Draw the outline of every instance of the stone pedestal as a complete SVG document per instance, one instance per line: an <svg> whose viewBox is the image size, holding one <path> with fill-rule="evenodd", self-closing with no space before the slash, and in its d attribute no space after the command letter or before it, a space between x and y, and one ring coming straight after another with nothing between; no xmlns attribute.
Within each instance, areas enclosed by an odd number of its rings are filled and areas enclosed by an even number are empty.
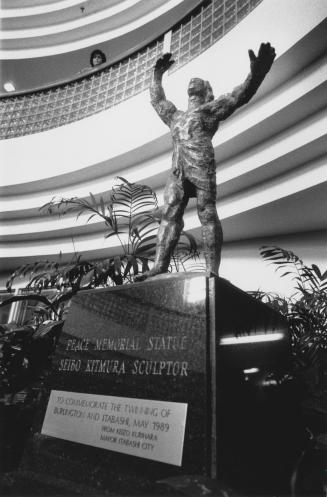
<svg viewBox="0 0 327 497"><path fill-rule="evenodd" d="M45 397L35 427L35 433L29 444L21 467L25 474L39 474L48 481L58 481L64 486L78 486L82 492L115 492L153 495L159 491L161 480L192 474L215 479L222 459L216 408L220 377L234 363L240 369L265 362L272 363L288 349L288 338L285 325L278 315L222 279L204 273L185 273L161 276L144 282L119 287L81 292L74 297L55 355L48 393ZM279 333L278 341L245 343L229 339ZM224 408L220 399L220 409Z"/></svg>
<svg viewBox="0 0 327 497"><path fill-rule="evenodd" d="M91 399L83 395L108 396L109 402L105 411L100 411L99 432L94 438L101 436L101 429L118 431L117 445L108 444L108 449L78 443L51 436L40 434L44 418L47 399L40 415L39 423L28 458L24 460L24 469L36 468L44 474L55 475L60 479L75 481L88 487L121 491L153 492L158 480L185 474L215 475L216 461L214 388L215 378L215 322L214 279L205 274L188 274L184 275L167 275L141 283L109 289L82 292L74 298L56 352L50 386L52 391L65 392L63 404L54 406L53 423L61 424L63 416L73 416L72 407L81 412L91 405L73 401L69 392L78 393L81 401ZM171 430L174 421L180 424L176 436L182 455L180 462L173 459L162 462L152 459L151 450L140 450L137 456L119 452L130 442L132 447L150 433L147 429L133 428L134 418L126 414L137 405L143 410L143 422L159 423L157 432L152 430L152 437L144 439L158 445L163 438L160 428ZM184 406L187 411L185 422L178 413L175 418L146 416L145 410L158 407L154 401L160 401L164 416L175 404ZM113 397L127 399L119 412L110 410ZM89 424L76 420L76 430L89 429ZM126 418L130 418L128 425L124 425ZM139 418L137 427L143 425Z"/></svg>

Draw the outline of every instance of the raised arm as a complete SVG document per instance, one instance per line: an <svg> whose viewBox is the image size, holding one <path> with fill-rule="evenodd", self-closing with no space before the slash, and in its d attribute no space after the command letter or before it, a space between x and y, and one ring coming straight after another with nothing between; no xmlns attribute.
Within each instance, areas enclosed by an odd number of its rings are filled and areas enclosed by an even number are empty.
<svg viewBox="0 0 327 497"><path fill-rule="evenodd" d="M223 120L230 116L235 110L248 102L254 95L272 66L275 56L275 49L268 43L262 43L257 57L252 50L249 50L250 66L250 72L243 84L238 86L229 94L223 95L217 99L203 105L201 109L205 110L215 115L218 121Z"/></svg>
<svg viewBox="0 0 327 497"><path fill-rule="evenodd" d="M172 118L177 109L174 104L166 99L165 93L162 86L162 79L163 75L171 66L175 62L171 58L171 53L166 53L156 61L153 72L153 76L150 88L151 103L161 119L162 119L164 123L170 126Z"/></svg>

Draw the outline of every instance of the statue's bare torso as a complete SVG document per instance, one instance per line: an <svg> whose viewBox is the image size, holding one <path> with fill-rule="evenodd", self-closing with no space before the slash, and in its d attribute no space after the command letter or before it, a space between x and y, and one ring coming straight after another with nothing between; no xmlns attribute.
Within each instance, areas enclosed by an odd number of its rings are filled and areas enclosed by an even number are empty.
<svg viewBox="0 0 327 497"><path fill-rule="evenodd" d="M214 122L212 118L199 110L194 111L177 111L173 119L170 127L173 140L173 146L172 169L174 174L179 176L188 180L196 187L208 190L212 181L215 181L215 168L214 151L211 139L218 127L218 123Z"/></svg>

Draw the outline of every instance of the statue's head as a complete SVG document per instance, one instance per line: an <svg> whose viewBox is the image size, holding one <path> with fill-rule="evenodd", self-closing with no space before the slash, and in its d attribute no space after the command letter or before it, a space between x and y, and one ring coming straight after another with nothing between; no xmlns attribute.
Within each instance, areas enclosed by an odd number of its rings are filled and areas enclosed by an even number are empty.
<svg viewBox="0 0 327 497"><path fill-rule="evenodd" d="M192 78L189 83L188 90L188 95L190 99L195 97L199 100L201 104L208 102L214 99L212 88L209 82L204 80L200 78Z"/></svg>

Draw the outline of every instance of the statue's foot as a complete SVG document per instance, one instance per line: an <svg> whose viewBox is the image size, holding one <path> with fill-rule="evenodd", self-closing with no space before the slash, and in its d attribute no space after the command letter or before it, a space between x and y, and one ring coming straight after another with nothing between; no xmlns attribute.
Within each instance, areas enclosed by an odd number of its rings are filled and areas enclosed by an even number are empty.
<svg viewBox="0 0 327 497"><path fill-rule="evenodd" d="M144 281L148 279L163 273L164 272L159 269L154 268L150 270L145 272L146 273L136 275L134 278L134 282L139 282Z"/></svg>

